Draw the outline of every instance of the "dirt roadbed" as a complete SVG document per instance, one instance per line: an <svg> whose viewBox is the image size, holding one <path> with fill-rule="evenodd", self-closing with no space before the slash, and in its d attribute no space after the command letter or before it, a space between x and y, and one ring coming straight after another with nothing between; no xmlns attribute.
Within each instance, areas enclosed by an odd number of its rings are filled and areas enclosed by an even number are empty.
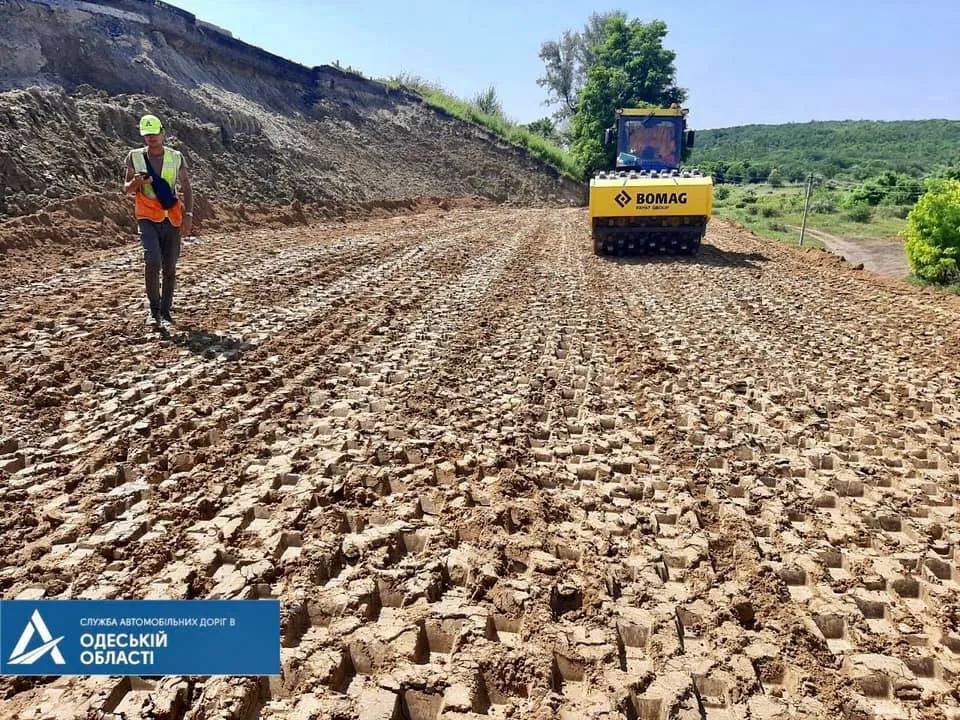
<svg viewBox="0 0 960 720"><path fill-rule="evenodd" d="M444 718L960 718L960 526L957 516L960 481L960 300L939 297L755 237L715 221L697 258L623 260L593 256L583 209L453 208L403 216L201 237L183 250L175 325L164 338L146 325L137 247L100 249L75 267L32 272L27 281L5 272L0 281L0 545L2 597L281 599L283 678L2 679L0 716L14 718Z"/></svg>

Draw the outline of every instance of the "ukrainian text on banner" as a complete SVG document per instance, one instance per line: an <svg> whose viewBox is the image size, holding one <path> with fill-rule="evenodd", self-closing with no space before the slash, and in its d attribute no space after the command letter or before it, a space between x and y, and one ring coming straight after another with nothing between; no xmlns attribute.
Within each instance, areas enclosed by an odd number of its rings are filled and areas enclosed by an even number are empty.
<svg viewBox="0 0 960 720"><path fill-rule="evenodd" d="M180 675L280 676L280 603L273 600L40 600L36 601L0 601L0 675L126 675L147 676Z"/></svg>

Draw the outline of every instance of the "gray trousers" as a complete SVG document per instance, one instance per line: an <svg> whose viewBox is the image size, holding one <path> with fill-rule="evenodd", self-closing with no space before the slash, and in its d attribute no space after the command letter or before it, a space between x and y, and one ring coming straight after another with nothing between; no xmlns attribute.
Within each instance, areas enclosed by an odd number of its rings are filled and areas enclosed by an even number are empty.
<svg viewBox="0 0 960 720"><path fill-rule="evenodd" d="M140 219L138 223L144 255L145 269L145 289L152 310L168 311L172 309L173 295L176 282L176 267L180 252L180 236L179 229L173 226L167 218L161 223ZM163 281L161 294L160 279L161 268Z"/></svg>

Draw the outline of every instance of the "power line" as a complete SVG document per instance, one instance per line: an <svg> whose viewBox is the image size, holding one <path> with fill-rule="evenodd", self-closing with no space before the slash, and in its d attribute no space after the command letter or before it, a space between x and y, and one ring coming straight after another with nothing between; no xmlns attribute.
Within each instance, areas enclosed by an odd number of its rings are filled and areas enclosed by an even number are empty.
<svg viewBox="0 0 960 720"><path fill-rule="evenodd" d="M918 198L926 192L926 188L919 182L920 188L909 188L902 186L887 186L869 185L865 183L854 185L834 187L827 187L832 183L813 180L813 187L831 192L848 194L863 189L869 196L880 196L884 198L893 197L907 197L908 202L910 197ZM773 187L767 182L762 181L754 182L726 182L716 183L715 187L729 186L749 190L760 187ZM805 182L802 184L786 183L774 189L787 191L792 190L803 192L809 183Z"/></svg>

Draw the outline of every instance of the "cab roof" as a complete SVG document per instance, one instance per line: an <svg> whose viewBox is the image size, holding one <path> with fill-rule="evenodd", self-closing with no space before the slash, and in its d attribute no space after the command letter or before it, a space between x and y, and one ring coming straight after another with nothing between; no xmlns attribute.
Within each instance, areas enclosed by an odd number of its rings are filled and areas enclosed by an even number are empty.
<svg viewBox="0 0 960 720"><path fill-rule="evenodd" d="M641 116L646 117L651 115L656 116L683 117L687 115L688 110L678 107L676 108L623 108L616 111L618 116Z"/></svg>

